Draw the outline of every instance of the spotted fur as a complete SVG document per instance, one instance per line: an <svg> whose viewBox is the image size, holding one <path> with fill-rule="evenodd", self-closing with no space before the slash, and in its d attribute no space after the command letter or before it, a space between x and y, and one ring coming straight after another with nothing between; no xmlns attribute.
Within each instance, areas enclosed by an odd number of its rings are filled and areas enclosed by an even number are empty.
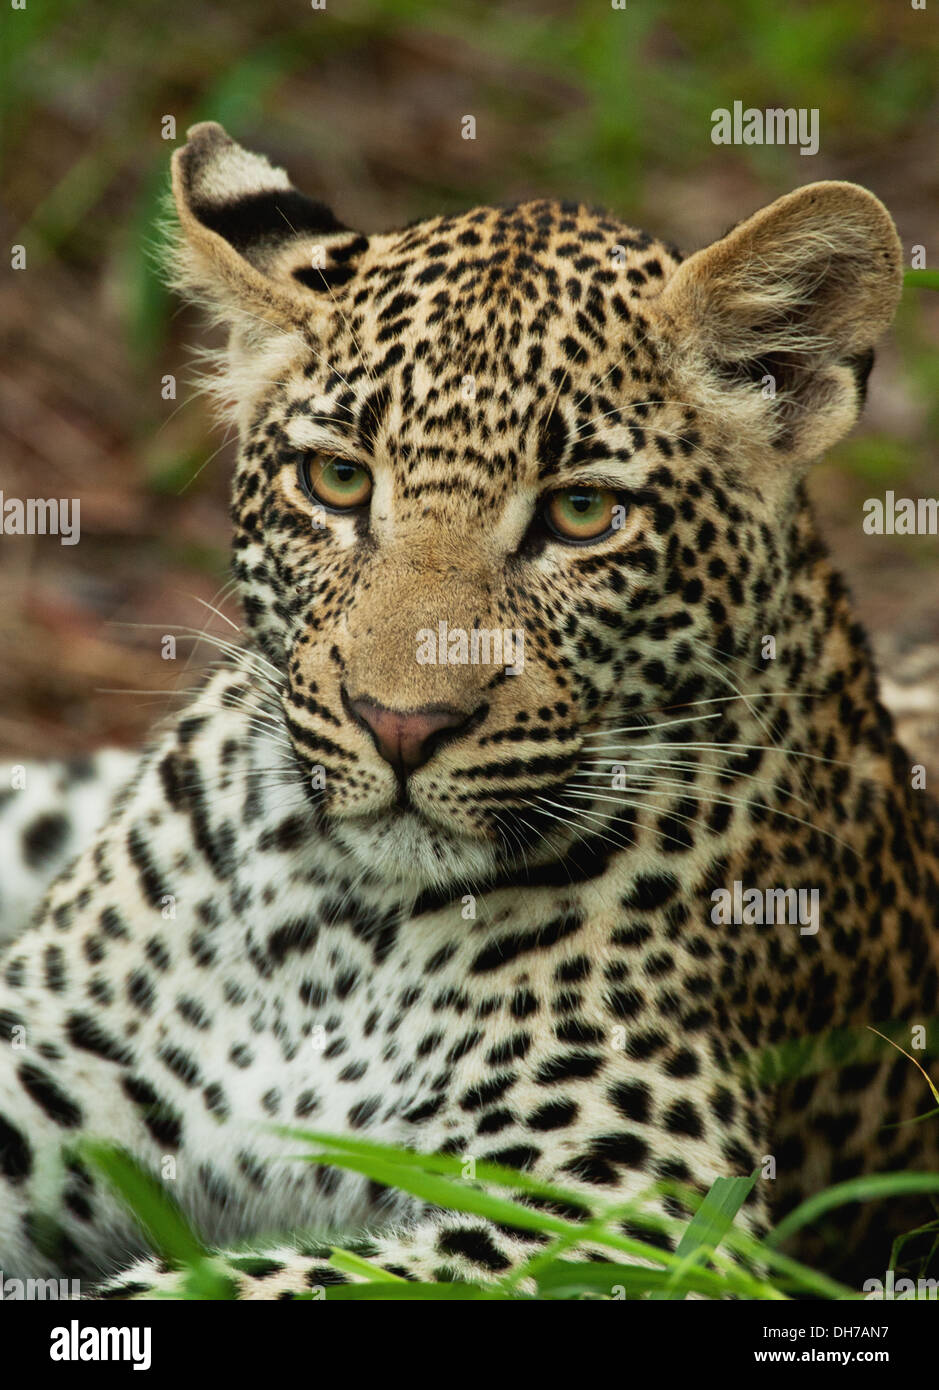
<svg viewBox="0 0 939 1390"><path fill-rule="evenodd" d="M176 155L177 279L231 329L215 390L241 436L232 502L233 562L246 625L191 705L145 753L109 820L51 888L37 921L5 950L0 1009L6 1046L0 1066L0 1266L9 1274L106 1273L112 1298L176 1288L176 1274L144 1259L130 1218L67 1148L86 1132L120 1142L156 1172L175 1171L174 1196L217 1247L300 1230L342 1234L387 1268L416 1279L493 1278L536 1248L531 1234L439 1212L352 1174L301 1165L274 1126L298 1124L517 1166L585 1193L629 1198L663 1178L705 1189L718 1175L763 1171L740 1220L756 1233L819 1186L868 1171L935 1164L936 1126L903 1124L932 1103L920 1072L866 1025L903 1039L937 1013L937 893L935 816L880 703L869 648L813 523L803 484L805 467L857 419L874 349L900 294L900 244L883 205L858 186L826 182L795 190L691 258L584 205L538 201L441 217L381 236L353 232L209 123ZM321 1249L294 1239L250 1260L223 1255L243 1297L282 1297L339 1279ZM821 928L714 924L711 894L734 884L818 889ZM417 662L417 632L449 628L523 630L524 668ZM593 544L565 544L543 522L543 496L573 484L615 489L623 524ZM318 514L303 484L310 457L334 454L366 467L374 483L369 509ZM848 1213L834 1245L810 1250L830 1268L885 1256L903 1212ZM822 1050L799 1076L781 1066L793 1041L835 1032L856 1038L847 1067Z"/></svg>
<svg viewBox="0 0 939 1390"><path fill-rule="evenodd" d="M0 881L0 947L22 930L53 879L90 839L105 821L117 794L131 778L138 759L134 754L105 749L97 754L73 758L60 764L0 763L0 830L3 846L3 872Z"/></svg>

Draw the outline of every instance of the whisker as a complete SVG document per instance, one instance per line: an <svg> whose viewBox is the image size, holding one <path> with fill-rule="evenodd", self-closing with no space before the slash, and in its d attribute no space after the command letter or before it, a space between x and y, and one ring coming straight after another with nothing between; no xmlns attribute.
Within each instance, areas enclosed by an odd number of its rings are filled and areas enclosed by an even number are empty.
<svg viewBox="0 0 939 1390"><path fill-rule="evenodd" d="M749 799L734 798L709 792L694 795L694 789L689 789L688 800L698 800L707 804L720 804L739 805L763 810L773 816L780 816L828 838L842 847L852 851L853 847L838 837L815 824L796 816L777 807ZM572 793L586 797L594 797L593 793ZM595 796L599 800L617 800L617 798ZM671 814L663 807L663 813ZM648 794L649 788L641 789ZM629 797L624 798L629 805Z"/></svg>
<svg viewBox="0 0 939 1390"><path fill-rule="evenodd" d="M773 747L778 747L778 740L774 738L772 728L763 721L758 713L747 704L746 698L727 674L720 669L701 659L702 665L723 680L739 696L743 699L750 714L764 732ZM804 790L812 794L817 808L818 804L818 795L811 787L807 779L797 764L797 773L801 778ZM713 653L714 649L708 644L703 644Z"/></svg>
<svg viewBox="0 0 939 1390"><path fill-rule="evenodd" d="M645 751L659 749L718 751L722 749L766 752L772 752L788 757L798 757L833 765L850 766L845 760L827 758L823 756L777 746L757 745L732 742L705 741L701 742L681 742L661 741L648 743L633 742L607 746L607 751Z"/></svg>
<svg viewBox="0 0 939 1390"><path fill-rule="evenodd" d="M239 625L229 618L215 606L198 596L193 595L196 601L201 604L211 612L225 622L237 632L241 634L242 630Z"/></svg>
<svg viewBox="0 0 939 1390"><path fill-rule="evenodd" d="M814 699L831 698L819 692L797 691L774 691L769 691L711 697L695 701L686 701L676 704L660 706L649 706L644 710L633 711L635 717L640 718L655 713L714 704L729 704L738 699L745 700L787 698ZM722 717L719 711L707 716L690 715L673 721L662 721L610 729L601 728L584 734L585 738L602 737L610 733L641 731L646 728L664 727L667 723L691 722Z"/></svg>
<svg viewBox="0 0 939 1390"><path fill-rule="evenodd" d="M659 814L667 814L670 819L680 820L695 825L699 824L697 819L658 806L653 802L645 802L632 795L626 799L626 804L640 810L646 810ZM668 836L654 824L630 821L628 823L661 835L684 848L688 847L673 837ZM593 798L590 793L571 791L567 794L583 799L591 799L613 801L622 804L617 798L599 797ZM607 823L609 818L598 812L590 812L583 810L580 814L591 815ZM617 820L622 818L617 813Z"/></svg>
<svg viewBox="0 0 939 1390"><path fill-rule="evenodd" d="M578 840L585 844L589 843L586 835L576 823L568 818L557 815L553 812L544 810L531 801L525 801L524 804L530 806L533 810L573 829ZM629 848L628 842L624 841L617 842L609 835L596 837L607 840L615 849L625 849ZM537 800L549 805L558 805L540 796ZM569 876L573 887L573 878L568 868ZM565 858L562 862L567 866Z"/></svg>
<svg viewBox="0 0 939 1390"><path fill-rule="evenodd" d="M180 496L187 491L198 478L204 470L214 459L237 436L237 426L231 425L227 431L221 443L198 468L191 478L186 481L181 489L175 495Z"/></svg>
<svg viewBox="0 0 939 1390"><path fill-rule="evenodd" d="M625 840L616 840L610 830L609 819L600 813L569 807L561 807L581 815L596 819L606 826L606 833L592 832L598 838L612 845L616 848L628 850L634 847L632 842ZM686 846L654 825L630 819L618 813L617 820L641 831L646 830L676 844L685 850ZM549 805L555 806L559 804L539 796L539 801L544 801ZM575 828L574 822L568 821L561 817L554 817Z"/></svg>
<svg viewBox="0 0 939 1390"><path fill-rule="evenodd" d="M540 829L529 822L516 811L515 813L523 826L530 832L537 836L545 845L552 858L557 858L558 846L552 844ZM532 809L539 815L544 814L536 804L530 801L525 801L524 804ZM567 871L572 888L573 886L573 877L567 864L563 858L561 862Z"/></svg>
<svg viewBox="0 0 939 1390"><path fill-rule="evenodd" d="M809 802L795 793L755 774L731 771L719 765L682 761L658 760L637 760L630 758L620 763L630 772L637 767L662 768L668 770L677 768L694 771L700 770L714 772L720 777L748 780L770 788L780 796L789 797L809 807ZM607 759L585 760L574 775L586 775L597 778L602 777L609 781L610 771L581 773L579 769L594 766L602 766L612 761ZM693 789L695 784L681 779L663 779L653 773L647 774L638 773L637 776L665 785L670 784Z"/></svg>
<svg viewBox="0 0 939 1390"><path fill-rule="evenodd" d="M692 722L696 723L721 718L720 711L707 715L697 715L678 718L617 728L592 731L585 734L584 739L591 739L603 737L614 734L636 732L646 732L652 729L667 727ZM709 701L705 703L713 703Z"/></svg>
<svg viewBox="0 0 939 1390"><path fill-rule="evenodd" d="M195 628L189 625L174 625L174 635L208 643L224 653L234 658L239 668L246 664L251 667L258 676L281 689L284 683L282 674L273 663L254 648L237 644L201 629ZM126 627L131 629L165 631L167 624L128 622L114 622L114 626ZM267 667L271 675L264 672L261 667Z"/></svg>

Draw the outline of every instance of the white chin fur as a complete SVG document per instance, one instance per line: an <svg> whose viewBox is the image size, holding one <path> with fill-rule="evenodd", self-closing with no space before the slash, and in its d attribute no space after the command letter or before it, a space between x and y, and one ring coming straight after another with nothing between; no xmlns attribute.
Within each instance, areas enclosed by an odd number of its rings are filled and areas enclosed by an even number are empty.
<svg viewBox="0 0 939 1390"><path fill-rule="evenodd" d="M330 826L333 836L363 868L367 868L390 884L421 890L474 883L494 870L496 861L493 848L487 844L450 836L411 812L400 812L363 822L337 821Z"/></svg>

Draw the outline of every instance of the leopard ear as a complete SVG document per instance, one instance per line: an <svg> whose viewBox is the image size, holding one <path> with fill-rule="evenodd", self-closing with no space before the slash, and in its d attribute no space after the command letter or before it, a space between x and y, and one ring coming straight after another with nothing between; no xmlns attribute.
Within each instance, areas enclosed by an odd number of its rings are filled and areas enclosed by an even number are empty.
<svg viewBox="0 0 939 1390"><path fill-rule="evenodd" d="M181 235L172 254L172 274L175 285L190 296L208 303L222 319L233 319L246 312L280 327L307 325L317 297L329 299L330 290L355 274L355 260L368 245L366 238L342 226L330 209L293 188L285 171L237 145L217 122L204 122L189 128L186 145L175 151L172 162L172 184Z"/></svg>
<svg viewBox="0 0 939 1390"><path fill-rule="evenodd" d="M743 447L770 446L782 456L804 461L814 458L852 428L862 406L875 343L892 320L902 287L902 252L890 214L873 194L854 184L834 181L809 184L779 199L682 263L650 308L669 346L676 373L725 420Z"/></svg>

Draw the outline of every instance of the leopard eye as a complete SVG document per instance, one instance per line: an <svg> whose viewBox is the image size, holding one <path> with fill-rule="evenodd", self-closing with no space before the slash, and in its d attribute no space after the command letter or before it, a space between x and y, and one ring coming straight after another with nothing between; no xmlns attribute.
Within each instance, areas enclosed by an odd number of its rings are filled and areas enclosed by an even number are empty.
<svg viewBox="0 0 939 1390"><path fill-rule="evenodd" d="M345 459L334 457L303 459L300 468L300 485L311 499L334 511L348 511L362 507L370 500L372 489L372 480L366 469Z"/></svg>
<svg viewBox="0 0 939 1390"><path fill-rule="evenodd" d="M592 541L605 536L614 528L618 496L614 490L586 487L573 487L551 493L547 498L543 513L549 529L563 541Z"/></svg>

